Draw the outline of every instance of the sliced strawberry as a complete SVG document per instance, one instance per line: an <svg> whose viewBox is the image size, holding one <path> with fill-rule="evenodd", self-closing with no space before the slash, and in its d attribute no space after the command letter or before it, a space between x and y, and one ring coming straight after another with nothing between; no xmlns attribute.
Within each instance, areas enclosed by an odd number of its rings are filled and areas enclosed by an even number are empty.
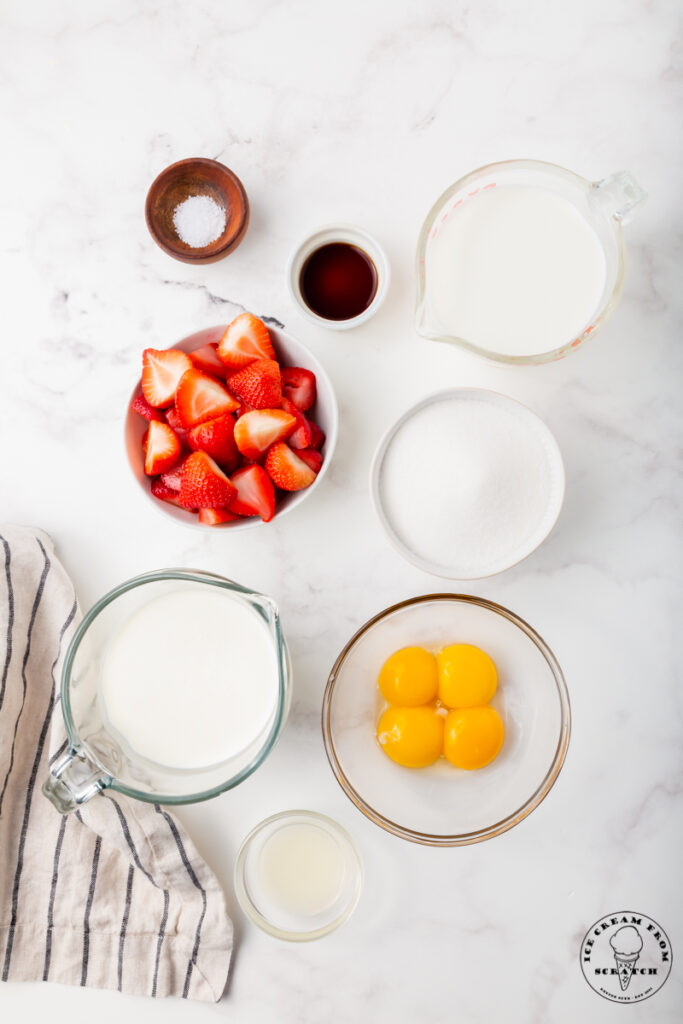
<svg viewBox="0 0 683 1024"><path fill-rule="evenodd" d="M209 420L194 427L189 431L188 438L189 447L196 451L203 451L210 455L219 465L228 471L234 470L239 460L239 453L234 438L235 421L229 412L214 419Z"/></svg>
<svg viewBox="0 0 683 1024"><path fill-rule="evenodd" d="M149 405L143 394L138 394L131 403L131 409L148 421L156 420L157 421L162 421L164 417L162 411Z"/></svg>
<svg viewBox="0 0 683 1024"><path fill-rule="evenodd" d="M188 431L183 426L175 406L165 409L164 414L166 421L176 433L184 450L189 450Z"/></svg>
<svg viewBox="0 0 683 1024"><path fill-rule="evenodd" d="M229 377L227 385L231 392L244 402L256 409L275 408L279 406L282 396L282 390L280 369L276 361L271 359L260 359L251 363L238 373Z"/></svg>
<svg viewBox="0 0 683 1024"><path fill-rule="evenodd" d="M147 475L157 475L170 469L177 461L181 453L181 446L178 437L168 424L153 420L143 438L143 448L145 456L144 470Z"/></svg>
<svg viewBox="0 0 683 1024"><path fill-rule="evenodd" d="M273 517L275 509L275 492L272 482L263 468L257 465L249 465L238 470L229 478L237 490L237 497L231 506L232 510L244 516L260 515L264 522L270 521Z"/></svg>
<svg viewBox="0 0 683 1024"><path fill-rule="evenodd" d="M317 391L315 374L308 370L298 367L286 367L281 370L283 394L302 412L309 410L315 404Z"/></svg>
<svg viewBox="0 0 683 1024"><path fill-rule="evenodd" d="M234 436L238 448L243 455L250 459L258 459L271 445L288 437L296 429L297 422L295 417L280 409L253 410L240 417L236 423Z"/></svg>
<svg viewBox="0 0 683 1024"><path fill-rule="evenodd" d="M214 526L241 518L240 516L226 509L203 508L199 510L198 519L200 523Z"/></svg>
<svg viewBox="0 0 683 1024"><path fill-rule="evenodd" d="M240 405L217 379L192 367L184 373L178 385L176 396L176 409L183 425L187 428L236 410Z"/></svg>
<svg viewBox="0 0 683 1024"><path fill-rule="evenodd" d="M326 436L320 427L315 422L308 420L308 424L311 431L311 447L312 447L318 450L322 449L325 442Z"/></svg>
<svg viewBox="0 0 683 1024"><path fill-rule="evenodd" d="M160 478L163 485L177 492L180 491L182 476L184 465L187 460L187 456L182 458L170 469L162 473Z"/></svg>
<svg viewBox="0 0 683 1024"><path fill-rule="evenodd" d="M157 498L180 508L184 508L180 503L178 491L165 485L161 479L157 479L152 482L151 493Z"/></svg>
<svg viewBox="0 0 683 1024"><path fill-rule="evenodd" d="M180 492L180 501L185 508L225 508L231 505L236 496L236 489L213 459L204 452L195 452L187 458L183 469Z"/></svg>
<svg viewBox="0 0 683 1024"><path fill-rule="evenodd" d="M275 485L283 490L290 491L296 491L308 487L316 479L316 472L304 461L285 443L277 443L270 448L265 461L265 467L266 471Z"/></svg>
<svg viewBox="0 0 683 1024"><path fill-rule="evenodd" d="M294 416L297 422L296 428L287 440L291 447L297 449L303 449L311 446L312 438L312 433L310 427L309 422L295 405L288 398L283 398L281 402L281 408L285 411Z"/></svg>
<svg viewBox="0 0 683 1024"><path fill-rule="evenodd" d="M223 379L225 378L227 372L225 364L219 358L217 352L217 343L208 343L191 352L190 357L193 363L199 370Z"/></svg>
<svg viewBox="0 0 683 1024"><path fill-rule="evenodd" d="M141 383L143 393L146 400L151 406L158 407L170 406L173 402L178 383L183 374L192 367L192 362L187 354L177 349L159 350L148 348L143 351L143 367Z"/></svg>
<svg viewBox="0 0 683 1024"><path fill-rule="evenodd" d="M304 461L317 475L322 467L323 461L323 457L320 452L313 448L306 448L308 449L298 450L296 453L300 459Z"/></svg>
<svg viewBox="0 0 683 1024"><path fill-rule="evenodd" d="M243 313L230 323L218 345L218 354L223 363L234 371L239 370L255 360L264 358L275 359L275 354L267 327L260 319L249 313Z"/></svg>
<svg viewBox="0 0 683 1024"><path fill-rule="evenodd" d="M235 416L238 420L240 417L253 410L251 406L244 402L242 402L237 410L236 409Z"/></svg>

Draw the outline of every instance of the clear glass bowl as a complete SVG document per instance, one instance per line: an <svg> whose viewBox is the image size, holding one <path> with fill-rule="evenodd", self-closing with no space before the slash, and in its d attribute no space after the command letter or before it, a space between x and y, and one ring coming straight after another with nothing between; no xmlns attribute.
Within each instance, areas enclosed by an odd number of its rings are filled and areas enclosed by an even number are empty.
<svg viewBox="0 0 683 1024"><path fill-rule="evenodd" d="M349 919L357 904L362 886L362 864L353 840L338 823L326 816L312 811L296 810L278 813L262 821L247 835L239 850L234 871L234 880L237 897L243 910L256 925L272 936L289 941L301 942L323 938ZM264 857L268 857L268 844L281 837L290 829L302 825L319 833L318 839L332 845L340 870L335 897L324 906L303 911L300 907L288 905L278 889L268 884L269 876L263 865ZM305 878L297 880L305 886Z"/></svg>
<svg viewBox="0 0 683 1024"><path fill-rule="evenodd" d="M346 644L331 670L324 697L322 715L323 738L330 765L344 792L365 816L385 830L404 839L430 846L461 846L490 839L517 825L540 804L555 783L566 757L570 733L570 706L566 683L556 658L545 642L524 620L500 605L476 597L454 594L435 594L411 599L386 609L367 622ZM398 766L385 755L376 739L376 724L385 705L376 683L382 663L399 648L417 644L435 652L450 643L470 643L489 653L498 668L499 686L492 702L505 723L505 740L500 754L488 767L475 771L460 771L442 758L429 768L411 769Z"/></svg>
<svg viewBox="0 0 683 1024"><path fill-rule="evenodd" d="M620 172L593 183L560 166L547 162L531 160L513 160L494 163L478 168L457 181L438 198L427 215L420 233L417 251L417 294L415 320L418 333L427 338L453 344L495 361L513 364L538 364L560 359L577 349L604 324L616 306L623 286L625 270L625 248L621 228L636 207L646 199L646 193L628 172ZM527 355L511 355L488 350L476 344L476 339L458 337L449 333L437 317L430 301L429 278L429 245L439 232L441 224L456 206L473 200L482 190L510 184L535 185L552 191L570 201L594 229L602 245L605 257L606 277L602 296L591 320L575 338L569 338L562 346L543 353Z"/></svg>
<svg viewBox="0 0 683 1024"><path fill-rule="evenodd" d="M101 598L83 618L69 646L62 671L61 702L68 740L67 751L52 767L42 790L62 814L66 814L107 787L146 802L181 804L206 800L236 786L256 770L274 746L286 720L291 696L291 665L277 607L271 599L215 574L200 570L166 569L140 575L121 584ZM159 764L137 754L108 723L100 695L100 675L109 642L137 609L156 598L182 588L219 588L250 607L265 622L275 650L278 673L278 699L270 720L260 735L234 757L221 763L195 769L178 769Z"/></svg>

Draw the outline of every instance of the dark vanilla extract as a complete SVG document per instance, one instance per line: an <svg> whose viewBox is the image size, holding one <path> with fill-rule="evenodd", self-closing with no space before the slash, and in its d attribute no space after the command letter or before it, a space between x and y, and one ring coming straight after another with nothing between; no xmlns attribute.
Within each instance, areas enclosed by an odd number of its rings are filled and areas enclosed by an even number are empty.
<svg viewBox="0 0 683 1024"><path fill-rule="evenodd" d="M302 297L312 312L325 319L333 321L341 321L354 318L364 312L371 304L377 291L377 271L371 258L358 246L342 242L333 242L322 246L309 255L302 268L299 281Z"/></svg>

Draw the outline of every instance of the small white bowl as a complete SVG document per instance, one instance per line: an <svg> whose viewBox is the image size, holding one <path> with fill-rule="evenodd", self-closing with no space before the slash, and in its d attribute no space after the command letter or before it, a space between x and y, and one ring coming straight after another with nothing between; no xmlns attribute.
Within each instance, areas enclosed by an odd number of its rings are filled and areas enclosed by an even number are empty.
<svg viewBox="0 0 683 1024"><path fill-rule="evenodd" d="M308 488L287 494L279 499L272 522L299 505L319 486L333 457L338 431L338 407L332 383L321 363L306 346L282 330L268 325L277 358L286 366L299 366L310 370L316 375L317 399L314 408L315 421L325 433L326 439L322 450L323 464L315 480ZM186 526L213 531L224 530L233 532L260 526L269 526L257 516L236 520L213 526L200 523L196 514L156 498L151 494L150 478L145 474L141 440L149 424L131 408L132 399L140 392L141 384L139 379L129 400L124 428L124 438L129 464L143 494L159 513ZM225 324L199 331L182 339L171 347L190 353L206 344L218 342L225 331Z"/></svg>
<svg viewBox="0 0 683 1024"><path fill-rule="evenodd" d="M306 238L289 258L286 274L290 294L304 316L312 322L332 330L346 330L354 328L368 321L377 311L384 301L390 283L390 267L385 251L375 238L364 230L349 224L342 223L328 225L318 229ZM312 252L325 245L336 242L353 245L364 251L374 264L377 276L377 287L375 295L369 306L360 315L344 320L330 320L316 314L306 303L301 292L300 283L301 272L304 264Z"/></svg>
<svg viewBox="0 0 683 1024"><path fill-rule="evenodd" d="M378 445L370 469L370 491L375 511L390 542L406 560L426 572L439 577L455 580L474 580L494 575L516 565L533 552L545 539L554 527L563 504L565 489L565 475L561 453L554 437L544 422L526 406L505 395L484 389L472 388L452 388L429 395L407 410L388 430ZM508 556L500 556L495 564L487 563L475 571L471 565L442 563L430 561L412 549L400 536L392 524L390 512L384 506L382 494L382 473L384 460L393 441L406 422L430 405L448 400L486 402L526 422L542 446L546 457L547 507L534 532L509 550Z"/></svg>

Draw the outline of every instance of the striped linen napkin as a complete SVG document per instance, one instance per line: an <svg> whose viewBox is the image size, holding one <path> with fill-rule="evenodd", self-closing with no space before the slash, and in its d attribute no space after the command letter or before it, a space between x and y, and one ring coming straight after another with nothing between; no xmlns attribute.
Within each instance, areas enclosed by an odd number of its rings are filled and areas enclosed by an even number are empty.
<svg viewBox="0 0 683 1024"><path fill-rule="evenodd" d="M72 584L55 555L52 541L44 532L30 528L0 525L0 977L5 981L52 981L158 997L172 995L217 1002L225 988L232 949L232 927L218 882L176 820L165 809L105 791L72 814L62 817L39 791L49 767L67 747L58 691L62 660L80 616Z"/></svg>

